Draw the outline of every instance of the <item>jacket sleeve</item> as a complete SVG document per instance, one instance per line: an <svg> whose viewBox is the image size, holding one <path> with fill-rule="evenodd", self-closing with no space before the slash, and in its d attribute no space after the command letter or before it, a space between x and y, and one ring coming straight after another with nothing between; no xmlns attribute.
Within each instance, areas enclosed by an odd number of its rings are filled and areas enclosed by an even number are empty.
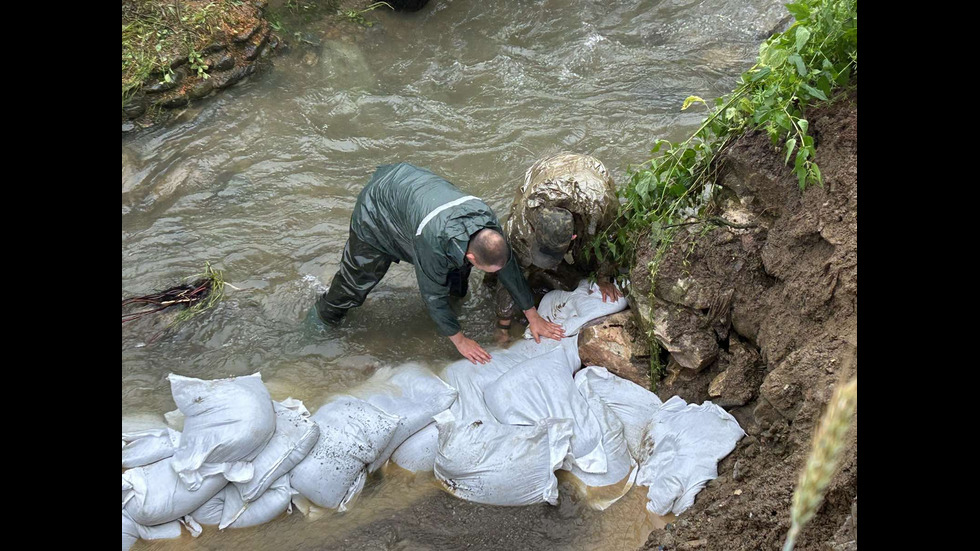
<svg viewBox="0 0 980 551"><path fill-rule="evenodd" d="M520 268L512 249L509 260L505 265L498 273L498 280L510 294L521 311L528 310L534 306L534 296Z"/></svg>
<svg viewBox="0 0 980 551"><path fill-rule="evenodd" d="M430 279L416 264L416 272L418 283L422 298L428 309L430 316L436 324L438 333L442 336L450 336L459 332L461 327L455 314L452 310L449 303L449 289L447 285Z"/></svg>

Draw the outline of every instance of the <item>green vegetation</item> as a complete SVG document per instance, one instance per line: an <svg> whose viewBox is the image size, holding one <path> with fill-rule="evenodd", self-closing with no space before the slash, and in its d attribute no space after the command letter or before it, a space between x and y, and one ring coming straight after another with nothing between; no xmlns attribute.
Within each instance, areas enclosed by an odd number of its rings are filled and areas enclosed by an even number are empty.
<svg viewBox="0 0 980 551"><path fill-rule="evenodd" d="M761 46L758 62L741 76L734 92L715 100L712 109L704 99L691 95L682 105L682 110L697 102L709 107L708 117L690 137L679 143L658 139L651 151L653 158L637 167L628 168L629 180L619 191L623 201L618 222L596 237L589 252L602 262L625 268L633 262L638 240L646 235L657 252L649 268L653 276L678 227L688 224L691 218L710 223L708 218L701 219L711 198L718 154L747 130L759 129L766 132L774 146L784 151L787 165L791 162L801 190L811 184L823 185L819 166L813 162L814 146L804 110L815 101L827 101L835 89L847 85L857 76L857 25L856 0L801 0L786 7L796 20L790 28L771 37Z"/></svg>
<svg viewBox="0 0 980 551"><path fill-rule="evenodd" d="M234 26L241 18L233 11L243 3L235 0L202 1L198 0L176 0L172 2L164 2L157 0L124 0L122 6L122 104L134 93L140 89L153 73L160 74L165 82L172 82L173 72L171 65L175 60L186 57L191 64L191 68L202 76L206 75L207 66L201 62L200 50L207 46L223 24Z"/></svg>

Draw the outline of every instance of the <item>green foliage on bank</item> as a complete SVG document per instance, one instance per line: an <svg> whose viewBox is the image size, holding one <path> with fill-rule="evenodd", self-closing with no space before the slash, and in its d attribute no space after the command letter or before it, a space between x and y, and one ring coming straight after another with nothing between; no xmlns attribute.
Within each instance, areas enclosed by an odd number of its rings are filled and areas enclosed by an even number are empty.
<svg viewBox="0 0 980 551"><path fill-rule="evenodd" d="M628 170L629 180L619 191L622 201L618 222L596 237L590 250L600 261L626 268L632 263L638 239L648 235L654 244L659 244L656 256L661 257L679 225L701 216L710 198L717 155L746 131L756 129L766 132L774 146L782 150L786 164L791 163L801 190L808 185L823 185L820 169L813 160L814 146L805 113L807 106L827 100L835 90L854 81L857 70L857 0L801 0L786 6L796 21L788 30L774 35L761 45L757 64L741 75L734 92L714 100L713 107L699 97L691 96L683 103L682 110L697 102L709 106L709 113L698 129L687 139L679 143L658 139L651 151L654 158Z"/></svg>

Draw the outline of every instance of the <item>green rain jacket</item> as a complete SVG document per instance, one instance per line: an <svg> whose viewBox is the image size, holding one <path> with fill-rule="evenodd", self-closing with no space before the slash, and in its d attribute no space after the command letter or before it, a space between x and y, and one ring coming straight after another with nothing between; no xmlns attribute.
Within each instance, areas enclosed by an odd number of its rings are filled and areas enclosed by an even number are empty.
<svg viewBox="0 0 980 551"><path fill-rule="evenodd" d="M427 170L405 163L380 166L358 197L351 219L351 229L360 239L392 257L414 264L421 295L442 336L452 336L460 331L458 320L449 303L448 275L453 270L463 267L470 236L484 228L491 228L503 233L497 218L491 208L478 198L469 196L446 180ZM509 261L498 273L499 280L512 295L522 311L534 307L534 297L511 251Z"/></svg>

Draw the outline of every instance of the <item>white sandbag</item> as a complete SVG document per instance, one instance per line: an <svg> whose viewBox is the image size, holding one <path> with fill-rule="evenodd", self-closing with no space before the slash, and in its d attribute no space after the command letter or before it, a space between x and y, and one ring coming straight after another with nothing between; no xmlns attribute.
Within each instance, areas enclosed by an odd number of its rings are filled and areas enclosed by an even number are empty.
<svg viewBox="0 0 980 551"><path fill-rule="evenodd" d="M575 376L575 383L584 397L597 396L616 416L622 423L626 440L631 454L638 463L642 463L651 451L643 448L642 441L648 427L655 421L662 403L657 395L641 386L613 374L603 367L590 366L579 371Z"/></svg>
<svg viewBox="0 0 980 551"><path fill-rule="evenodd" d="M601 399L586 387L582 393L588 404L589 408L597 417L602 434L602 447L606 455L606 471L602 473L592 473L586 472L575 465L563 466L573 479L583 501L592 509L603 510L614 503L630 490L637 474L638 465L631 456L624 433L623 425L616 415L603 403Z"/></svg>
<svg viewBox="0 0 980 551"><path fill-rule="evenodd" d="M676 395L661 406L656 421L645 436L643 445L654 451L641 465L636 480L637 485L648 486L648 510L661 516L669 513L680 514L693 505L695 497L707 482L717 477L717 463L732 451L738 442L745 434L733 416L720 407L707 401L700 405L688 404Z"/></svg>
<svg viewBox="0 0 980 551"><path fill-rule="evenodd" d="M390 441L398 425L399 417L391 415L364 401L347 395L341 395L332 399L315 412L310 418L320 427L320 437L308 456L290 471L290 485L305 497L318 506L345 511L347 506L363 487L366 477L366 466L377 459Z"/></svg>
<svg viewBox="0 0 980 551"><path fill-rule="evenodd" d="M122 468L130 468L148 465L172 456L176 447L179 446L180 433L170 428L158 428L122 433Z"/></svg>
<svg viewBox="0 0 980 551"><path fill-rule="evenodd" d="M276 419L271 400L258 372L249 376L212 380L203 380L169 374L174 401L185 417L180 445L174 452L172 466L188 489L196 489L205 477L220 473L232 482L244 482L252 479L253 473L250 462L267 444L275 431Z"/></svg>
<svg viewBox="0 0 980 551"><path fill-rule="evenodd" d="M319 427L309 417L309 413L300 401L292 399L282 402L273 402L276 419L276 428L272 438L252 461L253 475L251 481L235 483L242 499L247 502L255 499L264 494L273 483L288 473L308 455L319 438Z"/></svg>
<svg viewBox="0 0 980 551"><path fill-rule="evenodd" d="M237 486L230 484L223 490L224 502L219 529L229 528L244 528L266 523L278 517L283 513L290 509L290 501L294 491L289 484L289 475L284 475L272 483L264 493L251 501L244 500Z"/></svg>
<svg viewBox="0 0 980 551"><path fill-rule="evenodd" d="M190 513L188 516L200 525L211 526L216 526L220 524L227 489L234 485L227 485L220 491L197 509Z"/></svg>
<svg viewBox="0 0 980 551"><path fill-rule="evenodd" d="M564 349L570 373L579 367L577 339L573 337L558 341L542 337L540 344L532 340L525 340L516 342L506 349L496 348L486 349L493 356L487 364L474 364L466 359L458 360L445 367L439 376L458 392L458 397L450 409L458 420L479 420L492 416L486 406L484 400L483 389L489 384L518 364L529 359L551 352L558 348Z"/></svg>
<svg viewBox="0 0 980 551"><path fill-rule="evenodd" d="M602 431L596 415L590 410L588 402L579 392L567 367L564 350L559 347L546 354L523 361L499 377L484 388L484 400L489 411L499 423L514 425L534 425L547 418L568 419L572 421L573 434L571 438L567 468L574 465L587 473L606 473L606 453L602 447Z"/></svg>
<svg viewBox="0 0 980 551"><path fill-rule="evenodd" d="M434 473L448 491L460 499L494 505L526 505L544 502L556 505L558 496L557 481L554 472L562 463L568 451L572 434L572 421L565 419L545 419L532 426L501 425L493 421L457 421L449 410L436 416L439 450L435 460Z"/></svg>
<svg viewBox="0 0 980 551"><path fill-rule="evenodd" d="M360 398L389 414L400 417L397 428L388 444L376 460L369 464L368 473L374 472L384 464L398 447L411 436L433 421L432 417L438 413L447 409L456 399L458 392L428 369L416 363L409 363L394 368L382 367L368 380L349 392L353 396Z"/></svg>
<svg viewBox="0 0 980 551"><path fill-rule="evenodd" d="M137 523L151 526L176 520L194 511L220 491L229 482L222 476L216 475L203 478L196 492L187 489L180 481L172 466L173 458L168 458L152 464L127 470L122 475L122 507Z"/></svg>
<svg viewBox="0 0 980 551"><path fill-rule="evenodd" d="M154 526L145 526L138 523L125 511L122 511L122 551L128 551L136 541L138 539L152 540L161 539L170 539L179 538L181 534L181 525L178 521L174 521Z"/></svg>
<svg viewBox="0 0 980 551"><path fill-rule="evenodd" d="M618 300L603 302L601 292L597 284L592 284L586 279L581 281L578 287L570 292L555 290L548 292L541 300L537 310L542 317L563 327L566 337L577 335L582 326L594 319L624 310L628 305L625 296L621 296ZM532 338L528 328L525 332L525 338Z"/></svg>
<svg viewBox="0 0 980 551"><path fill-rule="evenodd" d="M438 450L438 429L434 421L411 436L396 449L391 456L391 461L400 467L413 473L426 472L432 473L436 455Z"/></svg>

